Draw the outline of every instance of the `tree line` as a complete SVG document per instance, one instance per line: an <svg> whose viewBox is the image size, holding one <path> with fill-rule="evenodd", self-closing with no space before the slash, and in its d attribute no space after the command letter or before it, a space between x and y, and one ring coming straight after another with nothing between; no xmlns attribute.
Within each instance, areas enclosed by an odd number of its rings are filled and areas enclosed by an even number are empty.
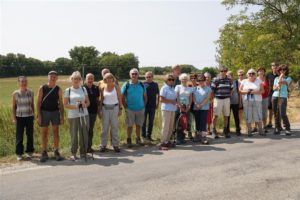
<svg viewBox="0 0 300 200"><path fill-rule="evenodd" d="M225 5L229 9L238 6L243 8L239 14L233 15L229 18L227 23L220 30L220 36L217 42L217 50L218 52L217 59L220 64L228 67L232 70L255 68L262 66L269 69L272 62L275 62L283 64L288 64L290 69L290 74L295 81L300 79L300 0L278 0L274 1L264 0L223 0L221 4ZM250 13L249 9L254 7L258 11Z"/></svg>

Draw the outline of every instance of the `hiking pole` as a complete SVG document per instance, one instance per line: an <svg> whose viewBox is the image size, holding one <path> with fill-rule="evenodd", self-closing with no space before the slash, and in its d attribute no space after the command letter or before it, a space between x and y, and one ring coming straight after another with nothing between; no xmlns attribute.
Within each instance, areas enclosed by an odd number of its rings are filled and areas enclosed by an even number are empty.
<svg viewBox="0 0 300 200"><path fill-rule="evenodd" d="M84 123L84 126L86 131L88 132L87 123L86 119L87 118L83 117L84 121L83 119ZM94 161L93 151L91 151L92 158ZM82 108L82 110L83 110L83 109ZM87 153L86 152L86 154L87 154Z"/></svg>
<svg viewBox="0 0 300 200"><path fill-rule="evenodd" d="M81 102L79 105L79 115L81 130L82 141L84 150L85 158L85 162L87 162L87 154L85 145L83 129L83 122L82 117L85 118L82 114L83 112L84 114L84 111Z"/></svg>

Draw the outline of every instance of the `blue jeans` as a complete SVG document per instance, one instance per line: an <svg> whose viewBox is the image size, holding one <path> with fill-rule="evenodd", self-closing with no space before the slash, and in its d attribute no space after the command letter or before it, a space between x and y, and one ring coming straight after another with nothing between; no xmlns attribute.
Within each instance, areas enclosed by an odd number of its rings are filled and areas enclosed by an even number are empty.
<svg viewBox="0 0 300 200"><path fill-rule="evenodd" d="M142 137L147 138L145 137L150 138L151 138L153 128L153 124L155 115L156 108L155 107L153 108L147 108L146 106L144 116L144 122L142 128ZM148 125L147 133L146 130L147 116L149 116Z"/></svg>
<svg viewBox="0 0 300 200"><path fill-rule="evenodd" d="M202 131L206 132L206 125L208 110L194 110L194 114L196 125L196 131Z"/></svg>

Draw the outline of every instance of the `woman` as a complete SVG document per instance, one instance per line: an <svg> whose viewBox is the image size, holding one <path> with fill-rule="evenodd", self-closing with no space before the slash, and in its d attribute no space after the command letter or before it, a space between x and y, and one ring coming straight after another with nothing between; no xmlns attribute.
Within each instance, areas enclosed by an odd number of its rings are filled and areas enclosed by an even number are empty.
<svg viewBox="0 0 300 200"><path fill-rule="evenodd" d="M177 109L177 99L176 101L177 96L175 91L172 87L175 79L173 75L170 74L165 76L165 83L161 89L160 92L161 111L162 115L162 126L161 139L160 150L168 150L168 148L173 147L175 145L171 143L170 140L174 127L174 123L175 113Z"/></svg>
<svg viewBox="0 0 300 200"><path fill-rule="evenodd" d="M177 95L177 100L178 110L179 111L179 107L182 105L185 105L187 109L186 110L188 116L190 115L190 111L192 102L192 98L193 88L188 86L189 76L185 73L184 73L179 76L179 81L180 79L181 83L180 85L176 85L175 90L175 91ZM179 116L179 112L176 113L176 114L176 121ZM192 138L191 133L189 129L188 131L190 132L189 136L191 140ZM180 144L185 142L183 141L177 141Z"/></svg>
<svg viewBox="0 0 300 200"><path fill-rule="evenodd" d="M211 128L213 113L213 95L211 95L211 97L209 101L209 108L207 116L207 121L206 119L207 125L207 132L210 136L212 134L211 130L210 126ZM205 80L205 85L210 88L211 88L211 74L209 72L205 72L204 74L206 81Z"/></svg>
<svg viewBox="0 0 300 200"><path fill-rule="evenodd" d="M287 107L288 89L289 86L292 81L291 77L288 76L289 72L288 66L286 65L281 65L278 70L280 73L279 77L275 77L273 88L274 92L272 96L272 102L273 110L275 118L275 127L274 134L279 134L282 129L281 125L281 121L283 121L283 123L286 129L286 135L289 136L291 135L290 123L287 115L286 112Z"/></svg>
<svg viewBox="0 0 300 200"><path fill-rule="evenodd" d="M23 138L24 136L24 128L26 128L27 143L26 148L26 156L29 160L31 158L34 151L34 147L33 134L34 128L33 124L34 116L34 95L31 90L27 88L28 84L27 78L24 76L19 76L18 79L19 89L14 91L12 95L12 107L13 121L16 126L16 149L17 161L21 161L23 157L22 156L24 152Z"/></svg>
<svg viewBox="0 0 300 200"><path fill-rule="evenodd" d="M99 109L99 115L102 119L102 126L101 143L100 152L104 152L108 149L106 148L107 144L108 137L109 131L109 129L111 129L112 139L112 144L115 151L115 152L119 153L120 151L119 145L118 128L118 117L121 115L122 111L122 101L120 88L116 85L115 77L110 73L106 73L104 76L104 87L101 89L100 94L101 98Z"/></svg>
<svg viewBox="0 0 300 200"><path fill-rule="evenodd" d="M239 103L240 101L239 106L239 113L240 125L242 122L244 117L243 104L243 97L240 93L239 98L240 96ZM240 71L239 69L237 73L238 77L238 89L240 86L241 82L245 79L244 70L240 69Z"/></svg>
<svg viewBox="0 0 300 200"><path fill-rule="evenodd" d="M259 134L264 136L265 134L262 130L262 114L261 109L262 105L261 100L262 102L262 95L260 95L264 92L261 80L257 79L256 75L256 71L253 69L251 69L247 71L248 79L245 79L242 81L239 89L241 94L243 95L243 107L246 120L248 136L251 137L253 136L251 129L251 122L255 122L256 126L258 126L259 130Z"/></svg>
<svg viewBox="0 0 300 200"><path fill-rule="evenodd" d="M258 79L261 80L263 88L264 88L264 92L262 94L262 118L264 133L267 133L267 122L268 106L269 86L269 82L265 74L266 72L265 68L262 68L262 67L257 70L258 75Z"/></svg>
<svg viewBox="0 0 300 200"><path fill-rule="evenodd" d="M87 108L90 104L87 91L85 87L81 86L81 80L82 80L80 72L76 71L72 73L70 78L72 83L71 87L66 89L64 95L64 106L68 109L68 119L70 128L71 140L71 150L72 156L69 158L73 161L77 160L76 154L78 147L78 133L79 135L80 158L86 159L86 155L88 146L88 139L89 121L89 117Z"/></svg>
<svg viewBox="0 0 300 200"><path fill-rule="evenodd" d="M192 100L191 107L188 118L188 136L191 141L195 140L194 139L192 133L192 129L195 130L195 125L193 123L194 119L193 121L194 116L193 111L194 106L193 99L193 94L197 87L197 74L194 73L190 75L190 83L187 85L191 88L192 92Z"/></svg>
<svg viewBox="0 0 300 200"><path fill-rule="evenodd" d="M202 144L209 144L209 143L206 137L206 133L207 115L208 113L211 95L211 91L210 87L206 86L205 83L205 76L201 74L198 77L197 81L198 85L195 91L194 92L194 100L193 98L194 104L194 113L196 124L196 132L197 132L195 136L194 141L197 142L199 141L199 135L201 132L202 139L201 137Z"/></svg>

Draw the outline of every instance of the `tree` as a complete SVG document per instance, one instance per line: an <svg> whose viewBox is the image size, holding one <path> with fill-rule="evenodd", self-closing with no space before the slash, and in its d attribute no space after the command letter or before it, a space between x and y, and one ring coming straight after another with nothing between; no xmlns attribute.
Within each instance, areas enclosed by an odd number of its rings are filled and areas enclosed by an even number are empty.
<svg viewBox="0 0 300 200"><path fill-rule="evenodd" d="M98 50L95 47L91 46L86 47L82 46L77 47L76 45L73 49L69 50L69 54L72 60L74 66L79 70L81 69L83 65L92 66L96 66L97 62L97 58L99 54Z"/></svg>

